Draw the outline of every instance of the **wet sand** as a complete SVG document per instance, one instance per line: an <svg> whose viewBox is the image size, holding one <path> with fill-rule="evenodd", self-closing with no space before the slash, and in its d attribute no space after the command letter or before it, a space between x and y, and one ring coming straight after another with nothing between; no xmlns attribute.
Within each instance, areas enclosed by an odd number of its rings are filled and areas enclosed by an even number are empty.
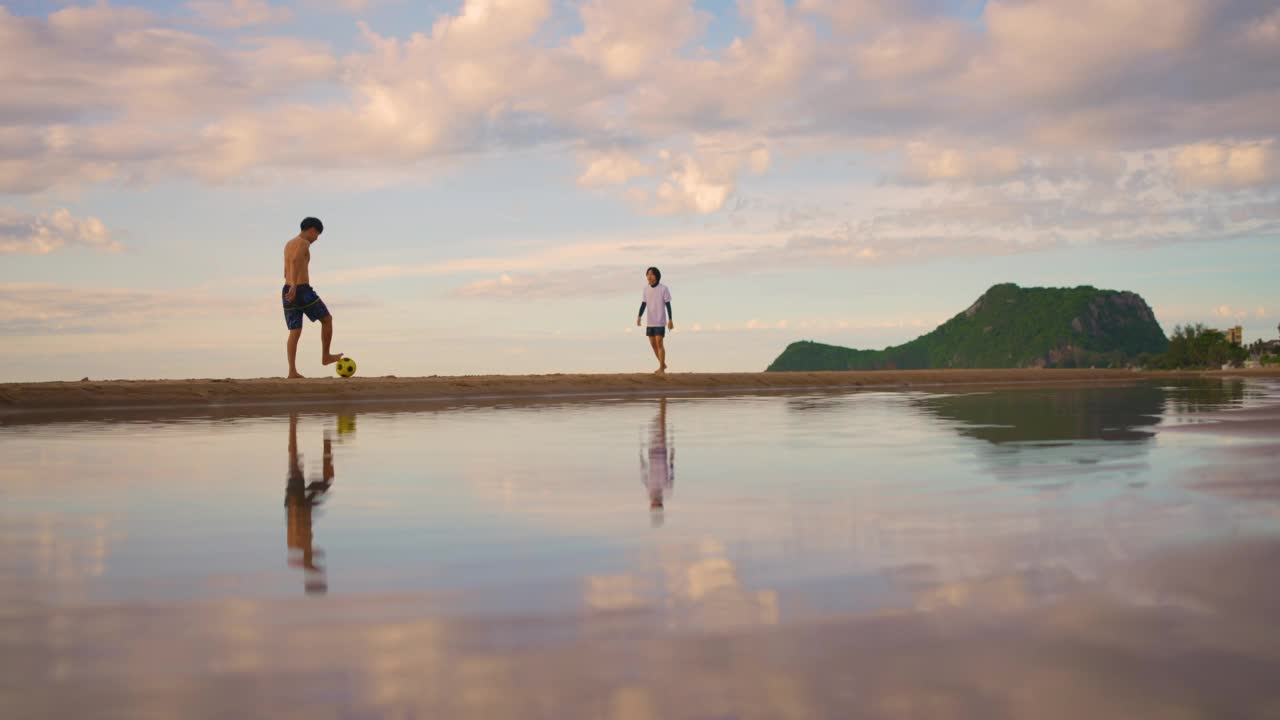
<svg viewBox="0 0 1280 720"><path fill-rule="evenodd" d="M554 412L362 417L360 428L306 411L296 440L283 422L91 427L10 433L0 479L9 512L0 514L0 562L14 581L0 583L0 702L14 717L203 718L243 717L672 718L1158 718L1279 717L1280 609L1280 549L1279 435L1254 435L1254 423L1279 423L1275 382L1201 397L1097 374L1014 380L998 371L987 387L1023 382L1005 398L954 397L932 403L869 394L856 403L837 393L763 402L687 403L586 403L532 394L495 405L560 404ZM332 431L337 489L305 524L306 547L323 550L327 596L312 596L293 554L283 463L297 441L310 469L324 474ZM636 471L630 424L652 421L679 438L681 473L664 525L654 529ZM1236 435L1153 442L1115 430ZM192 414L269 413L273 406L209 405ZM973 384L972 374L944 373L946 388ZM1038 388L1072 382L1055 405ZM911 424L936 430L926 436L893 432ZM1049 413L1085 418L1072 423L1040 422ZM764 424L780 409L786 425Z"/></svg>
<svg viewBox="0 0 1280 720"><path fill-rule="evenodd" d="M1064 370L1020 369L754 373L675 373L660 377L649 374L580 374L399 377L313 378L293 381L280 378L242 379L132 380L24 383L0 384L0 414L55 410L269 405L283 407L317 404L545 397L597 397L706 392L813 390L828 389L975 386L1001 387L1071 383L1130 382L1141 379L1280 377L1280 369L1255 370L1152 372L1121 370Z"/></svg>

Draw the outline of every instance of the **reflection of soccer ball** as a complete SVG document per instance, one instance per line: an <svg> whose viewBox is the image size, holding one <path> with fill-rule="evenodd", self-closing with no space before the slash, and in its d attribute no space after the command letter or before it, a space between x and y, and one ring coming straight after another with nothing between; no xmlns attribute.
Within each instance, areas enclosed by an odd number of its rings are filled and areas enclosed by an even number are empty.
<svg viewBox="0 0 1280 720"><path fill-rule="evenodd" d="M336 371L339 376L344 377L350 377L354 375L356 371L356 363L352 358L344 357L336 362Z"/></svg>
<svg viewBox="0 0 1280 720"><path fill-rule="evenodd" d="M355 432L356 428L356 415L339 415L336 422L338 435L347 435Z"/></svg>

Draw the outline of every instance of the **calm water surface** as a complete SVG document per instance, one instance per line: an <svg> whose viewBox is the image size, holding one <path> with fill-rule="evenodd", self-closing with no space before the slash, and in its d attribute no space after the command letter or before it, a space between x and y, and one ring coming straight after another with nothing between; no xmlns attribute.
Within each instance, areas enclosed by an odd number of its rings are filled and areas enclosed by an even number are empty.
<svg viewBox="0 0 1280 720"><path fill-rule="evenodd" d="M1263 383L1215 382L942 393L907 392L713 397L261 414L0 418L0 717L183 718L453 718L1181 718L1280 717L1280 442L1268 431L1200 432L1219 410L1280 421L1280 388Z"/></svg>

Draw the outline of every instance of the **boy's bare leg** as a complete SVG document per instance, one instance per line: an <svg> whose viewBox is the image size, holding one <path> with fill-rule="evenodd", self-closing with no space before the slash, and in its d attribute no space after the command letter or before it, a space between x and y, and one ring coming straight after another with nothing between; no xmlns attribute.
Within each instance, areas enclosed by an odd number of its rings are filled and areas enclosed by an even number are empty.
<svg viewBox="0 0 1280 720"><path fill-rule="evenodd" d="M660 365L659 369L654 373L660 375L664 374L667 367L665 360L665 351L664 338L661 336L654 336L653 339L655 341L654 345L655 353L659 361Z"/></svg>
<svg viewBox="0 0 1280 720"><path fill-rule="evenodd" d="M330 348L333 332L333 328L332 315L324 317L321 321L322 329L322 364L325 365L333 364L344 356L340 353L331 353Z"/></svg>
<svg viewBox="0 0 1280 720"><path fill-rule="evenodd" d="M287 351L289 367L289 378L304 378L296 369L296 359L297 349L301 333L301 328L294 330L290 330L287 343Z"/></svg>

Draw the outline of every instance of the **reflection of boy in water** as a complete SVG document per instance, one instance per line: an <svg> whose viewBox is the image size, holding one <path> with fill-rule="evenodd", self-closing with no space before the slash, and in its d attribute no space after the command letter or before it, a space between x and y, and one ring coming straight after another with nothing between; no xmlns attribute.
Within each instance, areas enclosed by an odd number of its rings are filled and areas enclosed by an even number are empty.
<svg viewBox="0 0 1280 720"><path fill-rule="evenodd" d="M327 591L327 581L324 574L324 568L315 564L315 557L323 557L323 550L312 550L312 512L314 507L320 504L323 495L330 487L334 479L334 471L331 440L326 431L323 444L323 479L307 484L297 442L297 414L291 414L289 429L289 468L285 502L287 518L287 544L290 554L289 564L294 567L302 567L306 575L305 588L308 593L323 593Z"/></svg>
<svg viewBox="0 0 1280 720"><path fill-rule="evenodd" d="M651 426L650 441L646 453L642 450L641 459L642 479L648 491L652 521L655 526L661 524L664 505L664 493L673 489L674 477L674 448L668 449L668 441L666 427L666 398L660 400L658 412Z"/></svg>

